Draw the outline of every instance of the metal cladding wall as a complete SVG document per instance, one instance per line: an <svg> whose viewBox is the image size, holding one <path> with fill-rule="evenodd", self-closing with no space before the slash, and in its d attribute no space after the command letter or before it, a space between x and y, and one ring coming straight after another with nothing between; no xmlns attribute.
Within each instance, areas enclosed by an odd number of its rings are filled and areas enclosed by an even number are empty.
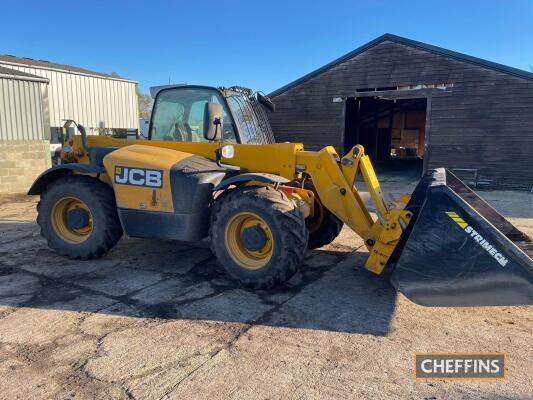
<svg viewBox="0 0 533 400"><path fill-rule="evenodd" d="M49 131L46 121L45 111L43 107L43 102L42 93L47 83L34 81L0 77L0 140L4 141L11 140L40 140L47 139Z"/></svg>
<svg viewBox="0 0 533 400"><path fill-rule="evenodd" d="M136 82L119 78L100 76L36 66L27 66L16 63L0 61L0 66L47 78L49 82L47 93L50 121L50 127L62 127L65 119L74 119L86 127L89 133L99 128L114 128L119 129L138 128L138 109L136 91Z"/></svg>

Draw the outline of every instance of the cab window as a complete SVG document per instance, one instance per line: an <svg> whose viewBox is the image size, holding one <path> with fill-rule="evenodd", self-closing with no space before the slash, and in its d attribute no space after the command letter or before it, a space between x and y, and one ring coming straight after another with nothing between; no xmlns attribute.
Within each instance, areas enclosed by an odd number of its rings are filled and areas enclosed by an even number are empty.
<svg viewBox="0 0 533 400"><path fill-rule="evenodd" d="M151 140L159 140L189 142L208 142L203 136L203 128L204 110L206 102L215 102L223 105L224 109L223 121L224 133L223 138L224 142L237 143L232 119L227 111L225 104L219 92L215 90L206 88L174 88L161 91L157 97L152 118L152 122L150 136Z"/></svg>
<svg viewBox="0 0 533 400"><path fill-rule="evenodd" d="M242 96L229 96L227 99L229 106L233 114L240 129L242 143L253 144L261 144L265 142L261 138L261 129L256 115L249 101L248 101Z"/></svg>

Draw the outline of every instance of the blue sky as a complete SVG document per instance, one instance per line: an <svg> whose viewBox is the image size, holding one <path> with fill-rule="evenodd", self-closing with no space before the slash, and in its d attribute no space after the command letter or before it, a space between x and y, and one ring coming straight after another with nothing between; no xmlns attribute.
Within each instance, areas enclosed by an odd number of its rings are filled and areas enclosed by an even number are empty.
<svg viewBox="0 0 533 400"><path fill-rule="evenodd" d="M440 1L311 1L237 1L189 1L31 1L19 0L3 3L0 15L0 53L47 60L74 65L102 72L116 72L125 77L139 81L143 91L154 85L171 83L199 83L217 85L237 84L269 92L323 65L386 32L454 50L526 70L533 66L533 0L482 1L456 0Z"/></svg>

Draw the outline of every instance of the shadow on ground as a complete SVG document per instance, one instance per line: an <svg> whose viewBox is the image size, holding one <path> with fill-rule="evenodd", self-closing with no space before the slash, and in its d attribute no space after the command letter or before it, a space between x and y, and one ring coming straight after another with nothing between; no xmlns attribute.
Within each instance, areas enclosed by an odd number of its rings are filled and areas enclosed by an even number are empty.
<svg viewBox="0 0 533 400"><path fill-rule="evenodd" d="M326 250L308 251L302 270L287 283L273 290L252 291L241 287L227 277L210 252L207 243L201 242L193 246L174 242L133 239L124 239L103 259L87 261L73 261L60 256L48 249L35 224L7 222L0 225L0 305L96 313L142 318L208 320L379 335L387 335L396 300L396 292L385 279L372 275L361 267L367 255L366 251Z"/></svg>

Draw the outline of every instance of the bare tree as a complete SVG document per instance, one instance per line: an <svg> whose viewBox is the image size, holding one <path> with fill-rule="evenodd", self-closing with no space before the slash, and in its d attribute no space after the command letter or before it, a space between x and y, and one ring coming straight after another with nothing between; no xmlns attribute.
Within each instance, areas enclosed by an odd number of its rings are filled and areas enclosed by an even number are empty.
<svg viewBox="0 0 533 400"><path fill-rule="evenodd" d="M145 119L149 119L151 115L151 112L153 104L153 100L150 95L141 92L139 88L137 86L136 88L136 92L138 101L139 117L140 118Z"/></svg>

